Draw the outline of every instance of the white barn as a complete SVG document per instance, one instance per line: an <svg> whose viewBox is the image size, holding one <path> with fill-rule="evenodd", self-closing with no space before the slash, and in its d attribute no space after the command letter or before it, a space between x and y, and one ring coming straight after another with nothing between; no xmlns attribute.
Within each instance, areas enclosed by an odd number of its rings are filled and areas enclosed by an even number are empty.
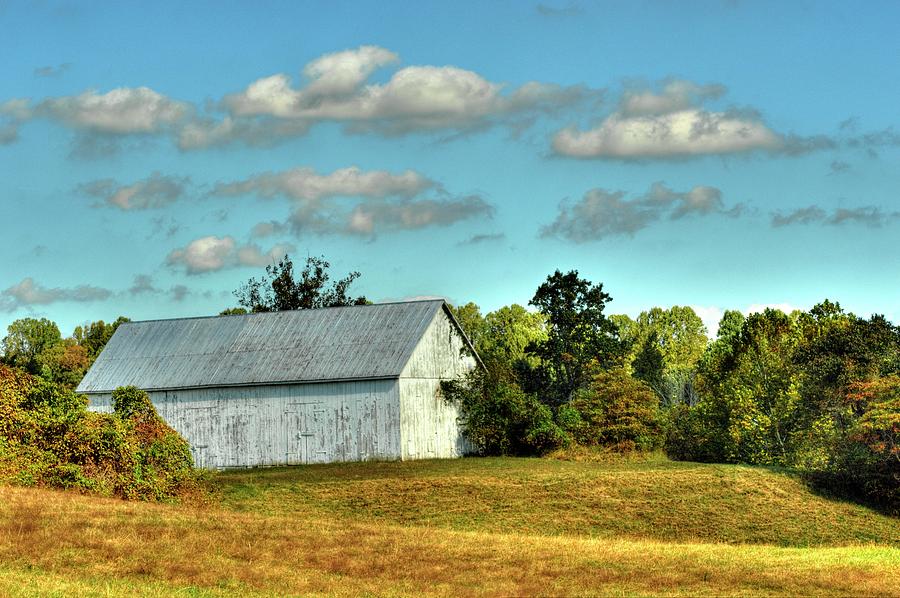
<svg viewBox="0 0 900 598"><path fill-rule="evenodd" d="M458 410L439 395L439 381L456 378L479 364L478 356L443 300L423 301L227 316L122 323L76 390L88 395L93 411L111 411L111 392L119 386L132 385L147 391L159 414L190 443L197 466L209 468L245 467L344 461L443 458L457 457L469 450L457 421Z"/></svg>

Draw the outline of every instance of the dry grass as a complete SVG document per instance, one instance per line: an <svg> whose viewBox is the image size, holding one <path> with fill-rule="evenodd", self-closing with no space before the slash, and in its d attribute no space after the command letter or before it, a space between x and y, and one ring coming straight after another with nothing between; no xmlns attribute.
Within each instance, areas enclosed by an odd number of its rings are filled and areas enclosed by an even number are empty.
<svg viewBox="0 0 900 598"><path fill-rule="evenodd" d="M452 462L364 464L224 474L224 505L189 506L130 503L52 491L0 487L0 595L91 595L190 596L319 594L342 595L626 595L764 595L791 594L900 596L900 547L889 544L807 548L660 540L651 533L655 519L644 525L646 533L577 535L571 526L588 514L575 508L585 495L566 475L607 480L589 487L605 509L610 499L631 494L638 503L649 473L683 471L663 463L591 465L532 460L469 460ZM761 471L773 484L757 492L744 487L755 479L741 477L720 493L727 499L733 491L761 502L784 500L781 477ZM624 520L648 512L646 504L632 513L619 497L618 514ZM541 511L552 534L524 531L536 525ZM560 523L551 520L567 506L579 514ZM862 523L833 521L838 528L859 533ZM869 512L871 535L879 535L880 517ZM476 515L468 518L458 510L466 496ZM895 542L899 537L897 520L888 520ZM616 513L592 522L600 530ZM749 511L732 513L732 519L746 519ZM443 506L451 514L444 520L438 514ZM680 477L667 491L677 494Z"/></svg>
<svg viewBox="0 0 900 598"><path fill-rule="evenodd" d="M761 468L674 462L658 457L650 459L621 459L609 462L578 462L543 459L471 459L447 461L344 464L223 473L219 477L225 505L236 510L293 516L352 519L363 518L392 525L437 527L455 530L645 540L770 544L782 546L831 546L872 543L900 546L899 521L853 503L832 500L812 494L797 477Z"/></svg>

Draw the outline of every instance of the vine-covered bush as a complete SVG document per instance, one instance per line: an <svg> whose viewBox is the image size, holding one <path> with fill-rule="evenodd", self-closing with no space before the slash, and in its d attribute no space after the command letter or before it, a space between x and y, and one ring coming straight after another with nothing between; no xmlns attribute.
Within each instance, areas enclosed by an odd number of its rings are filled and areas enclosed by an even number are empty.
<svg viewBox="0 0 900 598"><path fill-rule="evenodd" d="M158 416L146 393L134 387L119 388L113 394L114 414L89 413L85 398L51 382L32 376L18 369L0 365L0 480L17 484L68 488L131 499L160 500L172 498L196 488L198 478L187 442Z"/></svg>

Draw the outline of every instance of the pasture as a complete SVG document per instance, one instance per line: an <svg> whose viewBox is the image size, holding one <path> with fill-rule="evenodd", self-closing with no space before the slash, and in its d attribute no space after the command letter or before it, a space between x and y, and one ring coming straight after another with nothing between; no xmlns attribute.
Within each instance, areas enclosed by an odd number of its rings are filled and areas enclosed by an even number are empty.
<svg viewBox="0 0 900 598"><path fill-rule="evenodd" d="M92 595L187 596L324 594L337 595L722 595L900 595L900 521L858 505L817 495L789 472L753 467L680 463L658 457L583 461L503 458L342 464L221 472L210 477L210 494L174 504L135 503L49 490L0 486L0 595Z"/></svg>

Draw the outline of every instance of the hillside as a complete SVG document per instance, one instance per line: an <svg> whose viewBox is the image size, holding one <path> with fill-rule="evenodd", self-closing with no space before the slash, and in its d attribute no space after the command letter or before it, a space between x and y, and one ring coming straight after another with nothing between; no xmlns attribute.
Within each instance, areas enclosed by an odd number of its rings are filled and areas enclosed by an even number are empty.
<svg viewBox="0 0 900 598"><path fill-rule="evenodd" d="M363 463L222 473L219 477L224 504L234 509L279 515L357 518L397 525L417 525L467 531L688 542L761 543L785 546L838 545L872 542L900 546L900 522L849 502L833 501L810 492L797 477L758 467L677 462L660 457L643 460L616 460L604 463L579 462L547 459L492 458L398 463Z"/></svg>
<svg viewBox="0 0 900 598"><path fill-rule="evenodd" d="M497 459L332 465L221 473L213 481L217 489L210 505L167 505L124 502L53 491L0 487L0 595L87 594L189 595L339 593L463 595L480 594L765 594L900 595L894 580L900 575L900 522L860 506L816 496L791 475L759 468L678 463L658 458L604 463L529 459Z"/></svg>

